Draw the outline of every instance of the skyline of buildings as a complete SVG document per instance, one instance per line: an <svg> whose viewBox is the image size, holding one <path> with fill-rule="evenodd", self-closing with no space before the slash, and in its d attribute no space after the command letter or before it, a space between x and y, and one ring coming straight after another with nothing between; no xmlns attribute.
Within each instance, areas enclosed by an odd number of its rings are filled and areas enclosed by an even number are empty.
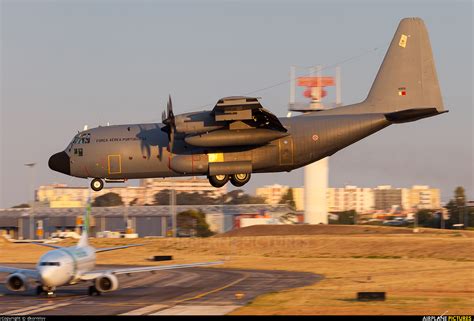
<svg viewBox="0 0 474 321"><path fill-rule="evenodd" d="M359 213L367 213L373 211L391 211L398 208L407 211L414 211L420 209L436 209L441 207L440 198L440 189L430 187L426 185L414 185L410 188L395 188L390 185L380 185L374 188L362 187L351 185L347 185L344 187L329 187L327 190L327 212L338 212L350 210L355 210ZM282 196L287 193L289 186L277 184L257 188L256 195L265 198L268 204L278 204ZM292 188L296 211L304 211L304 188L300 187Z"/></svg>
<svg viewBox="0 0 474 321"><path fill-rule="evenodd" d="M327 212L339 212L353 209L360 213L380 210L389 211L395 208L412 211L418 209L432 209L441 207L440 196L440 189L430 187L426 185L414 185L410 188L397 188L390 185L380 185L376 187L360 187L353 185L347 185L343 187L331 187L327 189ZM142 179L139 186L119 186L105 187L102 191L90 193L92 201L99 196L109 193L115 193L119 195L126 206L135 205L154 205L155 194L165 189L173 189L178 192L206 193L207 196L218 197L228 193L226 186L219 189L213 188L205 178L192 177L192 178L163 178ZM63 184L51 184L41 186L35 190L36 206L47 206L52 208L81 207L86 206L90 191L88 187L76 187ZM266 204L276 205L291 187L296 211L304 211L304 188L277 184L257 187L255 195L264 198Z"/></svg>
<svg viewBox="0 0 474 321"><path fill-rule="evenodd" d="M140 179L140 186L120 186L110 187L110 185L97 192L91 192L89 187L74 187L61 184L41 185L35 192L35 199L40 203L48 203L50 207L54 208L71 207L85 207L90 193L92 202L98 197L110 193L115 193L119 195L125 205L152 205L155 201L155 194L168 189L173 189L177 192L202 193L212 197L218 197L227 193L227 186L217 189L211 185L207 179L194 177L191 178L154 178Z"/></svg>

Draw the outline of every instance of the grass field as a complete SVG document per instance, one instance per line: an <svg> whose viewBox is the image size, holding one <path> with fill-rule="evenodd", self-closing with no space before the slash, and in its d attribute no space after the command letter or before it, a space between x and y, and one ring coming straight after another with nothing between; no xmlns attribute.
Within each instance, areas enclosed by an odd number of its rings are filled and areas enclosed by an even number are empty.
<svg viewBox="0 0 474 321"><path fill-rule="evenodd" d="M226 237L199 239L92 239L93 246L102 247L131 243L142 243L146 246L98 254L98 263L109 264L157 264L146 259L153 255L174 255L174 263L183 263L224 259L229 260L221 267L264 269L275 269L312 272L324 275L324 280L310 286L260 296L248 305L237 310L232 314L420 314L425 315L456 314L474 314L474 238L467 232L431 233L428 229L419 234L361 234L297 235ZM35 262L48 248L25 244L11 244L4 240L0 245L0 262ZM388 300L382 302L360 302L355 300L357 291L386 291ZM73 245L74 241L65 241L62 245Z"/></svg>

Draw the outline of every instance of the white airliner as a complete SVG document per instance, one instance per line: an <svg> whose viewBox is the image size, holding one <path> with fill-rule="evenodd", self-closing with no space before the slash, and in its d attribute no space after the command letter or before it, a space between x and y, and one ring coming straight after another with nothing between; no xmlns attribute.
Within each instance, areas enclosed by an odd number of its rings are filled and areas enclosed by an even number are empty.
<svg viewBox="0 0 474 321"><path fill-rule="evenodd" d="M220 261L159 266L138 267L103 270L94 270L96 259L95 253L127 248L140 245L128 245L113 247L96 249L88 244L88 221L90 206L84 216L83 223L83 229L81 237L76 246L66 247L62 247L54 245L41 243L33 243L35 244L55 248L44 254L39 260L35 269L25 269L12 267L0 266L0 272L12 273L7 277L6 286L10 291L24 291L28 290L28 284L30 280L36 281L37 285L36 290L37 296L44 292L50 297L55 295L56 288L60 286L75 284L82 281L92 281L93 285L89 287L88 294L91 295L117 290L119 285L116 275L158 271L162 270L214 265L224 263Z"/></svg>

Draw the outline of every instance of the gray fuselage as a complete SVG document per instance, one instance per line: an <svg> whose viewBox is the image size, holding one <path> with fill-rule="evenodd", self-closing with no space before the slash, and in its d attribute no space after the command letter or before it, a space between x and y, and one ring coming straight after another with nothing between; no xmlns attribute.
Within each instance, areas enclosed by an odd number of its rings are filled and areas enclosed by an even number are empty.
<svg viewBox="0 0 474 321"><path fill-rule="evenodd" d="M78 134L64 152L70 157L70 175L85 178L128 179L158 177L210 175L211 166L220 165L212 174L234 174L239 171L238 166L250 165L253 173L288 171L301 167L330 155L347 146L391 124L383 114L337 115L324 115L324 112L314 112L290 118L280 118L281 123L288 131L288 135L261 146L244 146L213 148L194 147L177 138L170 144L168 134L161 130L163 124L158 123L105 126L89 129Z"/></svg>

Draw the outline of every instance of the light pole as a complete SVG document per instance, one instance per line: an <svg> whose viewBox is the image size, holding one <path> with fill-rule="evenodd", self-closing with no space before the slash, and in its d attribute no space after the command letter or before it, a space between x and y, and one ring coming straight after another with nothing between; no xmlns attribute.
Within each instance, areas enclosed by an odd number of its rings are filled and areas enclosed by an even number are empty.
<svg viewBox="0 0 474 321"><path fill-rule="evenodd" d="M176 209L176 193L175 189L171 189L170 191L169 189L169 200L172 228L172 236L175 237L177 236L177 228Z"/></svg>
<svg viewBox="0 0 474 321"><path fill-rule="evenodd" d="M33 199L31 203L30 211L29 228L29 235L30 239L35 239L34 217L34 206L35 200L34 179L34 167L37 163L29 163L23 164L31 169L30 180L30 193L32 189L33 195Z"/></svg>
<svg viewBox="0 0 474 321"><path fill-rule="evenodd" d="M418 206L415 206L414 224L414 228L413 232L415 233L418 232Z"/></svg>

